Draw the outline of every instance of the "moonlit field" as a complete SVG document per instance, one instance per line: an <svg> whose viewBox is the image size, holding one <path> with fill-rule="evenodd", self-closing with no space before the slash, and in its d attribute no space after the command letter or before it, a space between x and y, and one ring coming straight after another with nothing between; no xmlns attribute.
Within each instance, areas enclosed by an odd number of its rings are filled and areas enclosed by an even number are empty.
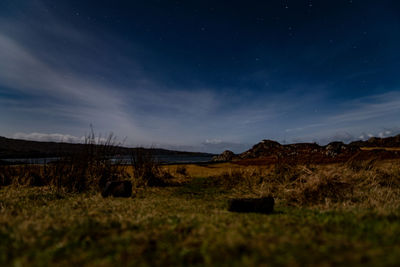
<svg viewBox="0 0 400 267"><path fill-rule="evenodd" d="M0 266L362 266L399 266L400 259L400 2L393 0L374 1L370 0L172 1L133 1L0 0Z"/></svg>

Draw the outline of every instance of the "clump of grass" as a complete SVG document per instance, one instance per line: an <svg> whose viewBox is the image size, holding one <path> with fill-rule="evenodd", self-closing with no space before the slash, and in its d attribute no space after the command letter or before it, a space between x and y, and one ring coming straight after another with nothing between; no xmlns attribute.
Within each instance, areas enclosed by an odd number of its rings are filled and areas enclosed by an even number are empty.
<svg viewBox="0 0 400 267"><path fill-rule="evenodd" d="M162 169L160 164L151 151L143 148L137 148L132 151L131 159L131 163L133 171L134 187L148 187L146 186L154 187L160 187L168 185L168 180L172 178L172 175L167 171Z"/></svg>
<svg viewBox="0 0 400 267"><path fill-rule="evenodd" d="M400 169L398 165L393 163L376 163L372 166L356 171L345 164L341 165L319 166L315 168L307 173L302 173L294 182L289 190L279 192L281 197L291 204L306 206L320 205L324 205L328 207L343 206L356 206L369 209L382 210L386 211L396 209L400 207L400 186Z"/></svg>
<svg viewBox="0 0 400 267"><path fill-rule="evenodd" d="M329 202L335 203L345 201L351 196L355 184L350 181L345 177L331 171L326 171L316 170L315 173L301 174L298 180L294 180L290 190L283 191L283 196L285 200L292 204L305 205L317 205Z"/></svg>
<svg viewBox="0 0 400 267"><path fill-rule="evenodd" d="M176 169L176 173L181 175L185 176L189 173L187 173L187 169L185 165L179 165Z"/></svg>

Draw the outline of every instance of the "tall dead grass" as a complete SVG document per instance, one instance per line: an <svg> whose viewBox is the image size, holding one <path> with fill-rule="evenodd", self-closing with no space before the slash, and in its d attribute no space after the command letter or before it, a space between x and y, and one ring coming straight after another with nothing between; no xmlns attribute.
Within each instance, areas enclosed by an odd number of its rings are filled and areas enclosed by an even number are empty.
<svg viewBox="0 0 400 267"><path fill-rule="evenodd" d="M0 166L0 187L9 185L24 186L49 186L53 188L58 192L77 193L102 190L109 181L130 180L135 188L151 186L164 186L168 185L168 180L173 176L168 172L163 170L150 149L146 149L142 148L132 149L131 162L123 165L121 161L115 159L118 158L118 149L122 144L118 142L112 133L106 138L97 137L92 129L91 131L85 138L84 144L80 147L81 149L72 154L61 156L57 161L43 164L29 164L10 166L6 165Z"/></svg>
<svg viewBox="0 0 400 267"><path fill-rule="evenodd" d="M93 130L85 137L85 143L82 145L80 150L72 154L61 156L57 161L43 164L28 164L12 166L0 166L0 186L4 186L12 184L16 185L39 186L47 185L53 187L59 192L63 191L68 192L81 192L103 188L107 181L124 179L128 177L126 170L113 160L121 143L117 143L116 138L111 134L106 138L96 137Z"/></svg>
<svg viewBox="0 0 400 267"><path fill-rule="evenodd" d="M147 150L143 148L136 148L133 152L131 156L131 163L133 171L133 177L135 187L160 186L165 186L168 184L168 180L172 177L170 173L162 169L160 164L153 154L152 154L151 150Z"/></svg>

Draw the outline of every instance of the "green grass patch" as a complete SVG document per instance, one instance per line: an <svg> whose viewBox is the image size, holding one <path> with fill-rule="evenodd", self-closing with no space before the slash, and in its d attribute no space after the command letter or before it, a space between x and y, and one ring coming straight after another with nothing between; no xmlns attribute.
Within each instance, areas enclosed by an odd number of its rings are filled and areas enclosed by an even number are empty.
<svg viewBox="0 0 400 267"><path fill-rule="evenodd" d="M277 265L367 265L392 266L400 263L400 210L389 213L378 213L368 209L342 209L322 210L315 208L286 206L278 201L275 213L269 215L232 213L227 211L227 201L231 196L230 190L216 186L208 179L196 179L180 187L150 188L138 192L134 198L123 199L111 198L104 199L96 193L60 195L47 188L3 187L0 191L0 266L24 265L35 266L54 265L63 266L67 265L134 266L161 265L166 266L207 265L236 266Z"/></svg>

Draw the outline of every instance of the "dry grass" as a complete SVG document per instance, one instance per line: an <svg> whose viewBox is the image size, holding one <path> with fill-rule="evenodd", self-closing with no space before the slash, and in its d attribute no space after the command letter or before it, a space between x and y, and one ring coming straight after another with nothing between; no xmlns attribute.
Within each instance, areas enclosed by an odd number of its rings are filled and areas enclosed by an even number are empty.
<svg viewBox="0 0 400 267"><path fill-rule="evenodd" d="M243 168L213 176L214 185L228 188L237 195L258 196L274 196L278 201L292 206L315 207L327 209L346 208L356 208L370 209L380 212L389 213L400 209L400 166L398 161L381 161L369 160L344 164L312 165L307 166L301 165L296 166L283 164L275 165L270 172L260 169Z"/></svg>
<svg viewBox="0 0 400 267"><path fill-rule="evenodd" d="M230 173L238 171L248 171L250 172L262 170L262 171L267 172L269 168L262 166L243 166L233 163L223 163L201 164L185 164L186 173L186 177L196 178L200 178L216 176L221 175L226 173ZM179 174L179 169L183 165L165 165L161 167L173 174Z"/></svg>
<svg viewBox="0 0 400 267"><path fill-rule="evenodd" d="M362 147L359 149L367 151L374 150L379 150L394 151L400 151L400 148L398 147Z"/></svg>

